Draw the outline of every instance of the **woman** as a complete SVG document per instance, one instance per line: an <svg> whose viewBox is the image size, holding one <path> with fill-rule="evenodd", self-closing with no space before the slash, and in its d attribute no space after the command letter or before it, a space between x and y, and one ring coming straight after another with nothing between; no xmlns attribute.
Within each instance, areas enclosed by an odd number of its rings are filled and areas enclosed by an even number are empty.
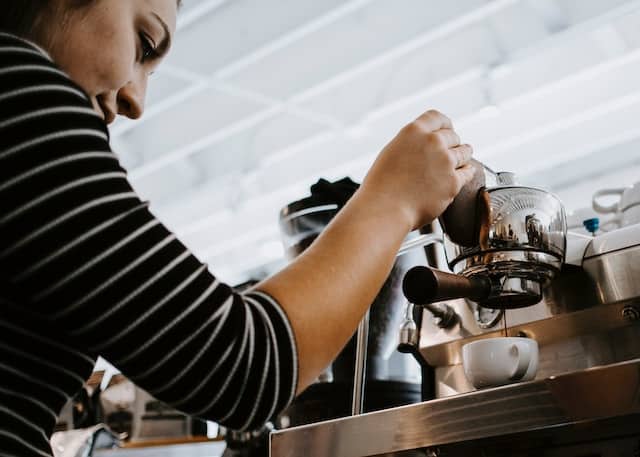
<svg viewBox="0 0 640 457"><path fill-rule="evenodd" d="M305 389L346 343L390 270L397 250L408 232L438 217L471 176L471 147L461 144L447 117L431 110L402 129L380 154L356 194L314 244L285 269L242 296L218 281L147 209L133 191L109 146L107 126L118 114L133 118L142 116L147 79L167 53L174 36L178 3L174 0L4 0L0 22L0 340L0 456L50 455L48 440L60 408L80 387L101 354L143 389L179 409L243 431L260 425L286 406L296 394Z"/></svg>

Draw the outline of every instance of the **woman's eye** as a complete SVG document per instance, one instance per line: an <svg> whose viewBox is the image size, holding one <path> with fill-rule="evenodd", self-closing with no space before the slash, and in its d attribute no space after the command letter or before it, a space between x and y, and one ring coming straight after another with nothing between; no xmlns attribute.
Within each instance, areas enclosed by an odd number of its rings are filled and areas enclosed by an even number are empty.
<svg viewBox="0 0 640 457"><path fill-rule="evenodd" d="M143 63L149 60L156 58L158 54L151 41L144 33L140 33L140 39L142 52L141 55L141 60Z"/></svg>

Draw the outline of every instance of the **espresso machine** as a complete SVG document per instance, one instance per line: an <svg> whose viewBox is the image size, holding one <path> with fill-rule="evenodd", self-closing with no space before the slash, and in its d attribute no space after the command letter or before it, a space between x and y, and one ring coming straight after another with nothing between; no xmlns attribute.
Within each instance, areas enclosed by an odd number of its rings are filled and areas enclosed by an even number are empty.
<svg viewBox="0 0 640 457"><path fill-rule="evenodd" d="M413 266L403 277L403 291L406 298L405 319L399 330L399 350L410 353L428 370L423 371L423 401L417 404L275 432L271 437L271 456L416 456L640 456L640 224L590 236L567 232L564 207L557 197L541 189L519 185L512 173L497 173L475 161L476 175L428 233L403 246L400 253L426 245L428 265ZM460 351L464 344L486 337L518 336L536 339L540 349L539 369L533 381L477 390L465 378Z"/></svg>

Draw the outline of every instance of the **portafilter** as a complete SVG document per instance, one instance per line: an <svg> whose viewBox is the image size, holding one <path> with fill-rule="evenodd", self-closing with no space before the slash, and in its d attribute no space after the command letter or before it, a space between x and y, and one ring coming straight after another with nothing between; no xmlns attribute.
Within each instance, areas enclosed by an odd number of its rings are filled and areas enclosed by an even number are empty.
<svg viewBox="0 0 640 457"><path fill-rule="evenodd" d="M421 266L408 271L403 280L403 290L406 297L411 303L422 305L457 298L468 298L487 308L517 308L534 305L542 299L542 290L561 269L566 251L566 217L563 204L556 196L542 189L518 185L513 173L505 172L496 173L478 161L472 161L476 172L473 180L466 185L439 219L445 233L444 244L447 262L453 274Z"/></svg>

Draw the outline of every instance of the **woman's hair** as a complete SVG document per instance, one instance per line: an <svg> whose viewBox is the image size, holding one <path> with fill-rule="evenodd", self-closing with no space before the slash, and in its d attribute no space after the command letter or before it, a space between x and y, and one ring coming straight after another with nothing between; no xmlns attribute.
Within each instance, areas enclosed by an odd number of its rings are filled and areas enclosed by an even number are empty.
<svg viewBox="0 0 640 457"><path fill-rule="evenodd" d="M67 8L80 8L89 5L97 0L2 0L2 5L0 5L0 31L11 33L26 38L34 40L41 38L45 35L43 28L43 19L47 13L51 13L56 7L60 7L60 2L65 2ZM178 7L182 4L182 0L177 0Z"/></svg>
<svg viewBox="0 0 640 457"><path fill-rule="evenodd" d="M44 12L50 8L50 0L3 0L2 13L0 16L0 31L9 32L23 37L32 38L36 34L37 23Z"/></svg>

